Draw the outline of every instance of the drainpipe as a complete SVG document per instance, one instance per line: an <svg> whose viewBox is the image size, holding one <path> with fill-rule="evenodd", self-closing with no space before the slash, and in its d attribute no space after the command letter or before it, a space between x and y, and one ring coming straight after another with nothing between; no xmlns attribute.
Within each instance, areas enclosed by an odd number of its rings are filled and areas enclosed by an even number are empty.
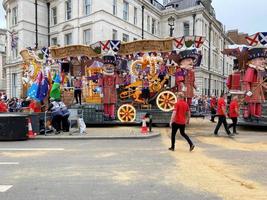
<svg viewBox="0 0 267 200"><path fill-rule="evenodd" d="M50 45L50 3L47 3L48 15L48 48Z"/></svg>
<svg viewBox="0 0 267 200"><path fill-rule="evenodd" d="M194 12L193 17L193 37L195 34L195 24L196 14Z"/></svg>
<svg viewBox="0 0 267 200"><path fill-rule="evenodd" d="M142 6L142 39L144 39L144 10L145 6L143 4Z"/></svg>
<svg viewBox="0 0 267 200"><path fill-rule="evenodd" d="M38 46L38 16L37 9L38 3L37 5L37 0L35 0L35 29L36 33L35 38L36 36L35 40L36 39L35 47L37 50Z"/></svg>
<svg viewBox="0 0 267 200"><path fill-rule="evenodd" d="M209 75L208 84L208 96L212 95L211 94L211 70L210 72L211 68L211 52L212 54L211 47L211 36L212 26L211 28L212 23L210 21L209 26L209 51L208 66L208 71Z"/></svg>

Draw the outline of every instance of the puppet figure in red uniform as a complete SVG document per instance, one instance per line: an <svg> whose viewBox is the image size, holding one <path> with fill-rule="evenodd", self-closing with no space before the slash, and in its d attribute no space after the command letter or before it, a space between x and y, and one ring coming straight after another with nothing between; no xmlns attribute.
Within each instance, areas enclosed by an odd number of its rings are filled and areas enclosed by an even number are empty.
<svg viewBox="0 0 267 200"><path fill-rule="evenodd" d="M263 80L264 72L266 64L265 57L266 59L266 53L265 49L261 48L253 48L248 51L248 60L247 67L244 78L244 81L246 89L246 100L249 104L249 112L251 117L255 117L257 118L261 117L262 111L262 106L261 104L265 101Z"/></svg>
<svg viewBox="0 0 267 200"><path fill-rule="evenodd" d="M194 89L196 89L197 88L195 84L195 78L194 65L198 57L197 51L195 49L189 50L190 49L179 52L179 57L180 59L179 64L180 68L181 68L185 71L184 82L184 87L183 91L185 95L186 100L189 106L191 106L192 100L192 99L194 96Z"/></svg>
<svg viewBox="0 0 267 200"><path fill-rule="evenodd" d="M234 93L240 91L241 91L241 72L239 70L238 61L236 58L234 61L233 73L230 75L229 76L227 80L227 84L226 84L230 92L230 93Z"/></svg>
<svg viewBox="0 0 267 200"><path fill-rule="evenodd" d="M115 73L116 59L115 55L110 54L108 55L103 56L104 63L103 70L103 76L100 82L101 87L102 85L103 97L104 111L105 119L107 119L111 120L115 119L115 107L117 100L117 94L116 90L118 87L118 78Z"/></svg>

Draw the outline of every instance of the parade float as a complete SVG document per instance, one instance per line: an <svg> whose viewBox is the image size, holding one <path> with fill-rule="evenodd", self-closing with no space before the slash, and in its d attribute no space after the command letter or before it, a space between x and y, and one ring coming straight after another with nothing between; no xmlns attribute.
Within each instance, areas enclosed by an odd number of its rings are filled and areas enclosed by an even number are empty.
<svg viewBox="0 0 267 200"><path fill-rule="evenodd" d="M267 126L267 105L265 101L267 94L267 33L263 32L263 33L260 32L246 38L250 46L240 45L235 45L228 49L225 49L223 53L229 56L235 57L233 72L227 79L227 85L229 90L229 94L234 95L238 95L241 109L239 120L239 125L248 125L263 126Z"/></svg>
<svg viewBox="0 0 267 200"><path fill-rule="evenodd" d="M176 93L180 91L185 92L189 106L196 87L194 83L194 68L200 65L202 55L198 50L205 41L205 37L189 36L191 37L172 38L161 40L142 40L125 43L115 40L101 41L89 46L81 45L73 45L62 47L50 47L44 54L42 60L28 49L23 50L21 54L25 62L25 90L30 97L45 100L47 99L38 97L41 89L43 95L46 94L46 98L52 95L57 98L59 93L62 100L71 108L78 108L83 110L83 116L86 124L119 123L139 123L142 116L148 113L153 116L153 123L168 123L173 109L176 102ZM73 90L73 81L76 77L80 77L82 81L82 93L83 105L75 105Z"/></svg>

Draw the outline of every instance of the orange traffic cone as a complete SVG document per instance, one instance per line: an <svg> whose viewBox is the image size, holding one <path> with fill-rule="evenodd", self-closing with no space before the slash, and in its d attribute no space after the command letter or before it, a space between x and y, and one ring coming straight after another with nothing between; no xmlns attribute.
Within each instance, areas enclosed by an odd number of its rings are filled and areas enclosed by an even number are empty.
<svg viewBox="0 0 267 200"><path fill-rule="evenodd" d="M148 120L144 117L143 116L142 122L141 133L143 134L147 134L148 133L148 129L146 125L146 122Z"/></svg>
<svg viewBox="0 0 267 200"><path fill-rule="evenodd" d="M35 135L32 129L31 119L29 117L28 122L28 138L35 138L36 134Z"/></svg>

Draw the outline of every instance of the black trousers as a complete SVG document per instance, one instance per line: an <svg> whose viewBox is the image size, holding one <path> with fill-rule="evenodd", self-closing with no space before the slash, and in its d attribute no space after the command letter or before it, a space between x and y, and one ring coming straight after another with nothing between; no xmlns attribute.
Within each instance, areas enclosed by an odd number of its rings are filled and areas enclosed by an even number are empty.
<svg viewBox="0 0 267 200"><path fill-rule="evenodd" d="M177 130L179 129L181 136L183 136L187 141L190 146L190 148L193 144L189 137L188 136L185 132L185 124L181 125L181 124L172 123L172 128L171 143L171 148L175 148L175 141Z"/></svg>
<svg viewBox="0 0 267 200"><path fill-rule="evenodd" d="M69 128L70 126L69 119L68 121L69 116L63 116L62 119L62 127L63 131L69 132Z"/></svg>
<svg viewBox="0 0 267 200"><path fill-rule="evenodd" d="M218 118L218 122L216 127L214 131L214 134L217 135L218 134L218 130L219 130L222 124L223 124L226 131L228 135L231 134L230 130L229 130L227 125L226 116L222 115L219 115Z"/></svg>
<svg viewBox="0 0 267 200"><path fill-rule="evenodd" d="M233 128L233 133L236 133L236 129L238 118L236 117L232 118L231 118L233 123L228 126L228 128L229 130L232 126Z"/></svg>
<svg viewBox="0 0 267 200"><path fill-rule="evenodd" d="M82 90L80 89L75 89L74 91L74 95L76 100L77 105L79 103L81 106L81 96Z"/></svg>
<svg viewBox="0 0 267 200"><path fill-rule="evenodd" d="M61 130L61 125L62 117L59 115L55 116L53 116L52 119L52 125L56 130L57 132Z"/></svg>
<svg viewBox="0 0 267 200"><path fill-rule="evenodd" d="M211 121L214 122L216 115L216 109L215 108L211 108Z"/></svg>

